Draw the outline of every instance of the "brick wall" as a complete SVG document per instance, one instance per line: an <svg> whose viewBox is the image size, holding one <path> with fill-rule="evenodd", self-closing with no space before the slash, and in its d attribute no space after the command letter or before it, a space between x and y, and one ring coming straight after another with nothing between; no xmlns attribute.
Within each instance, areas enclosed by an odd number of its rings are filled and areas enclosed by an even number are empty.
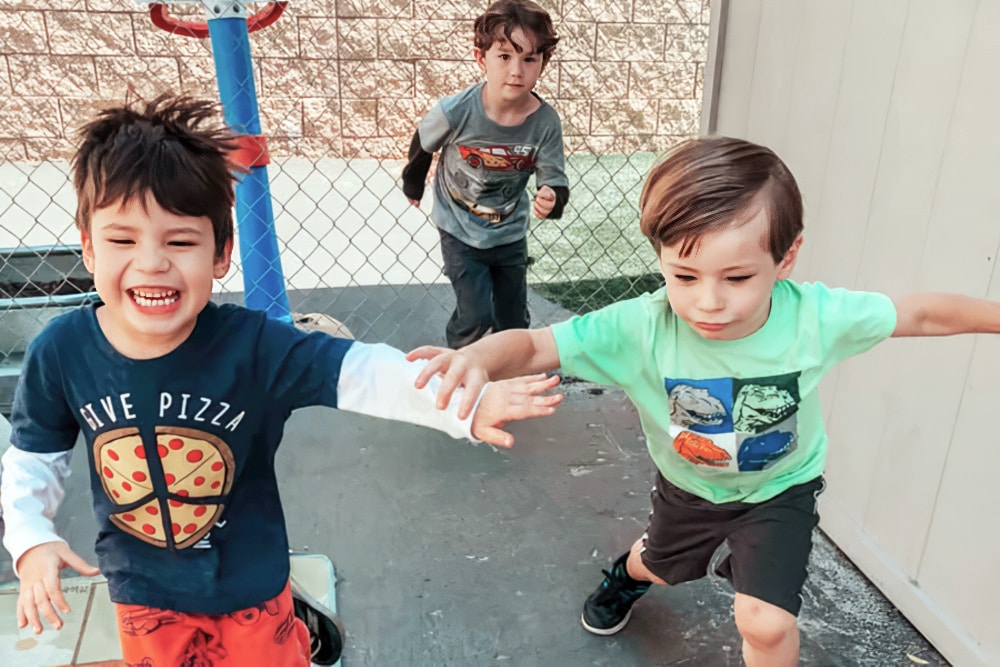
<svg viewBox="0 0 1000 667"><path fill-rule="evenodd" d="M403 158L416 123L436 100L480 79L472 54L472 18L489 3L468 0L293 0L275 25L250 35L262 126L273 155ZM101 106L122 101L129 86L146 98L167 90L217 98L214 67L209 41L168 34L152 25L145 6L128 0L0 0L0 161L36 161L67 156L75 128ZM599 153L657 150L697 132L708 37L709 0L543 0L562 39L536 90L562 114L567 150ZM199 7L174 6L175 15L193 10L192 19L205 16ZM248 5L255 12L263 3Z"/></svg>

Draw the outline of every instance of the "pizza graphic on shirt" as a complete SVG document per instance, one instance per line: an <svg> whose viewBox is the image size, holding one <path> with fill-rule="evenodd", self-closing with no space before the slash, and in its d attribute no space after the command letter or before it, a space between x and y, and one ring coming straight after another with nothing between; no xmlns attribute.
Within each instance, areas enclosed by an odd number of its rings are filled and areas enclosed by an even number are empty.
<svg viewBox="0 0 1000 667"><path fill-rule="evenodd" d="M163 475L154 480L147 457L147 451L137 428L125 428L107 432L95 439L94 457L105 494L121 509L111 513L110 520L123 531L153 545L183 549L197 543L212 527L224 509L223 498L230 490L233 481L234 459L230 448L216 436L194 429L160 426L155 428L157 453Z"/></svg>

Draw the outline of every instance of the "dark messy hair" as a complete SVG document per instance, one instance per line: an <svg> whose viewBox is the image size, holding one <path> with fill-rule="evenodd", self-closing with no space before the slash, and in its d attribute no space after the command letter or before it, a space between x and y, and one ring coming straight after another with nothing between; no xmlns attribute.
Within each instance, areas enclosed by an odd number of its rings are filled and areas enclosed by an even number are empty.
<svg viewBox="0 0 1000 667"><path fill-rule="evenodd" d="M519 28L535 40L537 52L542 58L543 68L549 62L558 41L550 15L540 6L530 0L498 0L474 20L474 46L481 52L485 52L496 42L505 41L509 43L520 53L522 48L513 42L512 33L515 29Z"/></svg>
<svg viewBox="0 0 1000 667"><path fill-rule="evenodd" d="M223 126L215 103L184 96L163 94L148 102L140 99L127 100L124 105L102 110L78 131L79 146L72 160L73 182L78 197L76 224L83 231L89 231L91 217L96 210L116 204L145 203L147 194L151 194L159 206L176 215L210 218L213 229L216 257L221 256L225 244L233 238L234 173L246 170L229 161L228 152L236 147L235 136Z"/></svg>
<svg viewBox="0 0 1000 667"><path fill-rule="evenodd" d="M749 222L762 208L766 211L769 224L765 248L777 262L781 261L803 229L803 205L799 189L789 169L770 149L741 139L715 136L688 140L674 147L651 171L644 185L640 199L640 227L658 254L662 247L680 243L679 256L687 257L705 234Z"/></svg>

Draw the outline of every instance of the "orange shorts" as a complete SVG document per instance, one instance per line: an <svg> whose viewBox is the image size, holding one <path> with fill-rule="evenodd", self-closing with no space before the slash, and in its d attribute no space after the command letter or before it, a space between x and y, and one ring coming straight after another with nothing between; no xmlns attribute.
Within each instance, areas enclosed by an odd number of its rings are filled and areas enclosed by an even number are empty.
<svg viewBox="0 0 1000 667"><path fill-rule="evenodd" d="M307 628L294 614L290 587L287 583L282 592L274 598L241 611L219 615L189 614L130 604L115 604L124 663L129 667L308 667L310 663L310 640Z"/></svg>

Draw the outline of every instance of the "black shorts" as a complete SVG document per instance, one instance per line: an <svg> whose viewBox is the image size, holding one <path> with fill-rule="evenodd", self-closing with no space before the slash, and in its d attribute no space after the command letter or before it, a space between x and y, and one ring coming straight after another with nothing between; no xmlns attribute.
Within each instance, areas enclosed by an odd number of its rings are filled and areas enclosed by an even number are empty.
<svg viewBox="0 0 1000 667"><path fill-rule="evenodd" d="M812 545L812 532L818 523L817 498L826 486L822 476L790 488L772 499L759 503L736 502L715 504L676 487L657 473L655 485L651 493L652 510L647 531L643 538L642 561L648 569L671 585L705 577L714 552L725 541L731 553L716 567L716 573L728 579L736 591L778 606L797 616L801 606L801 590L806 578L806 568Z"/></svg>

